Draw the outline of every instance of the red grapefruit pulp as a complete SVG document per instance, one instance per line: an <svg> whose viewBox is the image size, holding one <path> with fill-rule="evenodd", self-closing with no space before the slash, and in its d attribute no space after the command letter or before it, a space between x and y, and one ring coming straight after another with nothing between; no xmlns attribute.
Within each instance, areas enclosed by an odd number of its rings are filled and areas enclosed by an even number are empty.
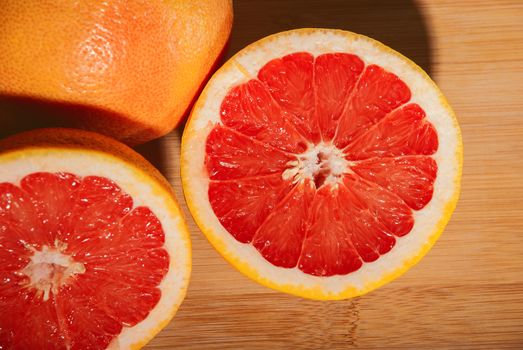
<svg viewBox="0 0 523 350"><path fill-rule="evenodd" d="M25 176L19 186L9 183L0 183L0 260L8 263L1 265L0 307L3 315L9 315L0 319L0 343L13 345L21 349L57 349L70 347L74 349L105 348L124 326L133 326L144 319L161 298L158 286L169 268L169 256L163 248L164 232L156 216L146 207L133 207L133 200L113 182L103 177L92 176L81 178L71 174L41 172Z"/></svg>
<svg viewBox="0 0 523 350"><path fill-rule="evenodd" d="M425 118L425 113L419 105L409 102L412 92L400 78L376 65L367 65L356 55L344 53L327 53L316 57L306 52L297 52L269 61L259 71L257 77L231 89L221 105L221 122L212 129L206 141L206 165L210 180L209 199L215 213L222 224L239 242L252 244L272 265L288 268L298 267L303 272L317 276L345 275L359 269L364 262L372 262L392 249L397 238L409 234L413 225L413 210L421 210L431 199L438 166L431 156L438 150L438 138L433 126Z"/></svg>
<svg viewBox="0 0 523 350"><path fill-rule="evenodd" d="M371 38L342 30L307 28L278 33L262 39L241 50L213 75L194 107L184 131L181 155L181 177L187 204L198 226L220 254L243 274L266 286L295 295L315 299L344 299L364 294L398 277L419 261L437 240L454 210L459 194L462 160L461 134L455 115L437 86L418 66L400 54Z"/></svg>
<svg viewBox="0 0 523 350"><path fill-rule="evenodd" d="M0 314L0 349L136 349L141 347L166 325L173 316L185 295L190 271L190 245L185 224L168 183L150 164L129 148L113 140L94 133L64 129L43 129L17 135L0 142Z"/></svg>

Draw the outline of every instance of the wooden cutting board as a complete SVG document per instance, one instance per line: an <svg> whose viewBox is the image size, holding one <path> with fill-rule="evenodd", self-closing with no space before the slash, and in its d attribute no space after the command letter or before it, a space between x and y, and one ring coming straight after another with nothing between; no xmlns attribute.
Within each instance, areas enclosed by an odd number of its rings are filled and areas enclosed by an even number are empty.
<svg viewBox="0 0 523 350"><path fill-rule="evenodd" d="M462 128L465 153L461 199L447 228L431 252L416 266L399 279L367 295L350 300L334 302L310 301L272 291L249 280L224 261L213 249L195 225L184 203L179 176L180 137L183 127L160 139L139 147L139 151L161 170L174 186L188 221L193 243L193 273L187 297L175 318L146 348L151 349L312 349L385 348L438 349L442 348L477 349L523 348L523 1L396 0L235 0L235 24L225 59L256 39L284 30L303 27L321 27L346 29L374 37L411 58L429 73L439 85L455 110Z"/></svg>
<svg viewBox="0 0 523 350"><path fill-rule="evenodd" d="M235 0L235 25L226 57L230 56L249 43L274 32L299 27L330 27L347 29L369 35L386 43L418 62L436 80L455 110L462 128L465 152L462 193L458 206L446 230L430 253L403 277L365 296L341 302L324 302L310 301L278 293L258 285L237 272L217 254L196 227L185 206L179 178L179 144L181 129L139 149L158 166L174 185L187 217L192 236L194 253L193 274L187 297L175 318L146 348L152 349L301 349L394 348L523 348L523 1L375 1Z"/></svg>

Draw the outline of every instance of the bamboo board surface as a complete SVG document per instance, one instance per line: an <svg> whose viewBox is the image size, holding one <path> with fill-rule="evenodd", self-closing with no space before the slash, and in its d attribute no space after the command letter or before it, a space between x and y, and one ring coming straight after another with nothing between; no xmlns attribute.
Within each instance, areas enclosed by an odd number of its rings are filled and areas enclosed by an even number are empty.
<svg viewBox="0 0 523 350"><path fill-rule="evenodd" d="M184 202L179 175L180 138L183 126L166 136L138 148L173 184L187 219L193 241L193 273L187 297L173 321L146 346L147 350L174 349L372 349L376 348L395 349L479 349L523 348L523 1L430 0L235 0L235 25L224 60L254 40L284 30L303 27L321 27L346 29L373 37L408 56L428 72L439 85L453 107L461 124L465 151L461 199L447 228L435 246L421 262L399 279L367 295L350 300L333 302L310 301L272 291L244 277L218 255L196 227Z"/></svg>
<svg viewBox="0 0 523 350"><path fill-rule="evenodd" d="M356 31L376 38L405 54L426 69L439 85L455 110L462 128L465 153L461 199L449 225L431 252L416 266L399 279L365 296L341 302L315 302L281 294L258 285L237 272L217 254L196 227L183 203L191 231L194 252L193 273L187 298L173 321L148 345L146 349L313 349L382 348L523 348L523 1L373 1L235 0L235 24L226 57L230 56L249 43L271 33L298 27L335 27ZM179 176L179 143L181 129L142 148L143 152L160 167L174 185L179 198L183 202Z"/></svg>

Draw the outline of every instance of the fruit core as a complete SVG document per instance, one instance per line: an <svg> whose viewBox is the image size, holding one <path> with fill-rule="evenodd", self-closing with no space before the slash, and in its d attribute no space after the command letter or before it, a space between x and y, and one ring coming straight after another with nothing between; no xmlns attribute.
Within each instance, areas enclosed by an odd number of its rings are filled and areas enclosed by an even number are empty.
<svg viewBox="0 0 523 350"><path fill-rule="evenodd" d="M298 155L296 160L292 160L287 163L288 168L282 173L282 180L290 180L294 183L302 182L308 179L314 182L317 189L325 185L333 185L342 181L342 175L350 172L349 163L345 158L342 151L332 144L323 142L309 148L308 150Z"/></svg>
<svg viewBox="0 0 523 350"><path fill-rule="evenodd" d="M54 248L44 245L41 250L37 250L31 246L26 245L33 253L28 264L19 272L29 278L24 287L37 289L37 297L43 297L44 302L49 299L50 293L57 294L59 289L67 283L74 275L85 273L85 266L80 262L74 261L72 257L63 253L68 245L55 240Z"/></svg>

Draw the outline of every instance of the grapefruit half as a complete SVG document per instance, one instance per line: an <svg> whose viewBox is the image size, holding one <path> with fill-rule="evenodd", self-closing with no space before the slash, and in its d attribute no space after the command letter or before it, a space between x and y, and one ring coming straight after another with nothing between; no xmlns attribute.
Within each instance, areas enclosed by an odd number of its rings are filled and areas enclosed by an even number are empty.
<svg viewBox="0 0 523 350"><path fill-rule="evenodd" d="M453 112L435 83L415 64L400 54L373 39L346 31L323 29L300 29L272 35L246 47L227 62L211 79L194 107L183 136L181 162L183 188L190 209L198 225L216 249L241 272L262 284L284 292L315 299L342 299L361 295L396 278L420 260L439 237L454 210L459 194L462 160L462 144L459 126Z"/></svg>
<svg viewBox="0 0 523 350"><path fill-rule="evenodd" d="M17 135L0 142L0 315L0 348L21 349L139 349L170 321L185 296L191 268L189 235L185 223L170 186L155 168L128 147L96 133L63 129L44 129Z"/></svg>

